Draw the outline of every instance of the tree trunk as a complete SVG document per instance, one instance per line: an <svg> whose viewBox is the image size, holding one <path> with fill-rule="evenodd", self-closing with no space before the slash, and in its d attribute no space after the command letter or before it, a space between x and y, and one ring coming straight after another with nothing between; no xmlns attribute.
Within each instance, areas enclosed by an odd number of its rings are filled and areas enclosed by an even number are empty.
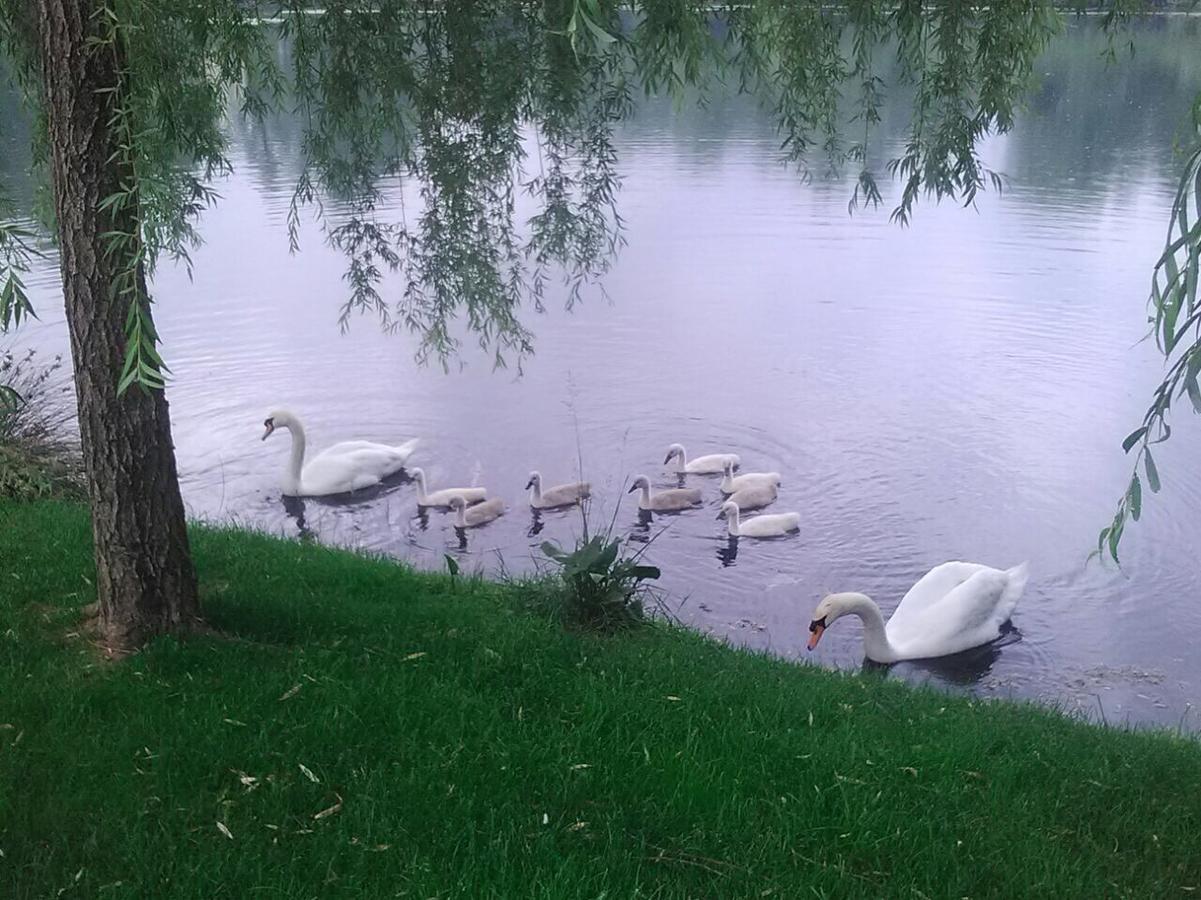
<svg viewBox="0 0 1201 900"><path fill-rule="evenodd" d="M118 145L111 123L121 62L119 46L90 42L100 31L96 0L36 0L44 103L67 320L70 334L81 441L91 501L100 636L113 649L134 649L161 632L188 630L198 618L199 604L173 450L167 402L162 392L132 387L120 396L117 387L123 363L128 300L114 292L114 278L129 266L131 251L106 253L106 231L138 232L136 203L121 210L100 210L101 201L134 178L127 164L111 162ZM138 284L145 286L144 271L138 269Z"/></svg>

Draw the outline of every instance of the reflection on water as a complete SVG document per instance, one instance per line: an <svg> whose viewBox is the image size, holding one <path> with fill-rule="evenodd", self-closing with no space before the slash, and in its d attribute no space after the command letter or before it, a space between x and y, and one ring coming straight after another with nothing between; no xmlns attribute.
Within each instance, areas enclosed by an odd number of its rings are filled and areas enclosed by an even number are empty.
<svg viewBox="0 0 1201 900"><path fill-rule="evenodd" d="M297 124L282 117L261 128L231 124L235 175L219 186L224 200L201 224L208 243L195 254L195 280L163 267L155 285L166 352L176 376L170 395L183 488L192 513L391 554L436 569L450 552L472 567L530 571L545 539L569 545L584 529L580 510L532 512L522 489L532 468L594 483L588 519L645 545L683 619L724 639L855 671L864 663L858 624L841 622L811 655L804 650L811 607L829 590L863 590L890 612L911 584L936 563L958 558L1004 567L1029 559L1033 576L1014 619L1021 632L960 658L894 666L887 676L966 687L983 695L1039 698L1110 718L1173 724L1201 697L1199 575L1194 560L1201 495L1197 429L1181 427L1159 459L1166 487L1126 538L1124 570L1084 565L1084 557L1129 477L1118 443L1140 417L1161 362L1142 336L1147 278L1162 239L1175 179L1171 143L1201 82L1196 21L1147 25L1136 57L1107 69L1090 22L1074 26L1040 62L1041 86L1012 133L981 148L988 164L1010 176L1005 195L981 197L978 210L923 206L908 230L889 225L886 211L846 214L851 183L836 179L803 183L780 162L773 120L745 98L718 95L703 109L648 97L614 132L627 245L604 281L611 303L592 295L572 312L532 318L538 346L520 379L471 354L460 372L413 367L414 342L360 325L343 336L335 325L345 260L312 229L301 233L303 253L289 256L285 222L298 163ZM505 517L463 536L448 513L415 511L413 488L402 476L356 498L286 500L278 490L288 451L256 440L264 413L283 404L304 416L314 451L342 439L424 440L414 459L434 482L481 485L510 505ZM656 490L681 484L659 465L665 447L678 440L695 452L738 452L749 470L782 472L781 498L767 511L800 511L801 534L782 541L731 541L716 514L718 477L686 476L685 485L705 490L705 506L676 515L642 515L625 491L633 474L646 471ZM67 347L52 268L31 276L43 319L20 336L51 351ZM900 100L882 110L881 151L896 154L905 118ZM381 199L381 216L421 201L395 187Z"/></svg>
<svg viewBox="0 0 1201 900"><path fill-rule="evenodd" d="M896 674L914 681L932 681L940 683L968 687L981 683L991 672L995 663L1001 658L1002 649L1021 640L1021 633L1011 622L1002 627L1001 637L989 644L937 659L907 661L893 665ZM887 671L890 667L864 660L864 670Z"/></svg>

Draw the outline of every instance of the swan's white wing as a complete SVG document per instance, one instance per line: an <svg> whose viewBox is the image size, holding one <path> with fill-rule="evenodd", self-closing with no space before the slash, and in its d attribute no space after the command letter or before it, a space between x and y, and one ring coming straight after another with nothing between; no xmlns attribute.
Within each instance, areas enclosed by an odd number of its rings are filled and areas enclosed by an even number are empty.
<svg viewBox="0 0 1201 900"><path fill-rule="evenodd" d="M921 617L927 608L943 599L953 590L981 570L996 571L980 564L955 561L941 564L932 569L910 588L896 608L889 621L889 626L908 630L910 621Z"/></svg>
<svg viewBox="0 0 1201 900"><path fill-rule="evenodd" d="M361 450L389 450L394 449L387 445L375 442L360 440L351 440L337 443L322 450L314 459L322 457L333 457L351 454Z"/></svg>
<svg viewBox="0 0 1201 900"><path fill-rule="evenodd" d="M419 439L415 438L396 446L388 445L376 442L357 440L340 442L329 447L313 458L353 456L363 453L379 454L390 459L398 459L405 460L413 453L419 443Z"/></svg>
<svg viewBox="0 0 1201 900"><path fill-rule="evenodd" d="M1000 635L1000 628L1012 611L1016 598L1010 590L1010 573L979 565L975 572L954 587L940 599L926 605L916 612L912 611L898 623L895 615L886 626L889 641L904 658L929 658L957 653L995 640Z"/></svg>
<svg viewBox="0 0 1201 900"><path fill-rule="evenodd" d="M684 471L695 474L723 474L726 460L731 461L734 467L738 468L741 460L737 454L708 454L688 461Z"/></svg>
<svg viewBox="0 0 1201 900"><path fill-rule="evenodd" d="M302 470L301 483L307 494L315 495L348 492L372 485L403 467L406 456L398 453L395 447L367 442L344 442L328 449L312 459Z"/></svg>
<svg viewBox="0 0 1201 900"><path fill-rule="evenodd" d="M751 537L769 537L780 536L799 529L800 517L799 513L783 513L756 516L740 521L740 534Z"/></svg>
<svg viewBox="0 0 1201 900"><path fill-rule="evenodd" d="M359 473L353 477L350 490L355 491L362 490L366 488L374 486L380 483L381 479L379 476L373 473Z"/></svg>

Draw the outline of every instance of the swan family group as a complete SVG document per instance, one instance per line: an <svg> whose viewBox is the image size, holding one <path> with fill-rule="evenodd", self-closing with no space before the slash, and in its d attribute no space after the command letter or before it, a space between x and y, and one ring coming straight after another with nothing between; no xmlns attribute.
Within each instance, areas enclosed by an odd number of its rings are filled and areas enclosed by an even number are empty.
<svg viewBox="0 0 1201 900"><path fill-rule="evenodd" d="M863 621L865 654L874 661L884 663L951 655L995 640L1010 617L1026 585L1028 570L1025 563L1004 571L976 563L950 562L934 567L908 591L886 624L877 604L862 593L834 593L820 600L810 623L809 649L816 647L826 629L841 616L854 615ZM306 440L302 425L295 415L282 409L265 418L263 440L282 427L291 433L292 451L282 487L285 496L327 496L367 489L403 468L418 444L417 438L396 446L366 441L349 441L336 444L305 462ZM730 537L779 537L800 530L799 512L761 514L743 520L742 511L763 509L777 499L782 477L777 472L735 473L742 462L736 453L716 453L689 459L682 445L672 444L663 462L679 475L721 475L720 490L725 497L719 518L725 517ZM479 527L504 514L504 500L488 497L484 487L458 487L430 490L422 468L408 470L417 486L417 506L453 510L457 528ZM645 474L634 477L628 492L639 492L639 509L648 512L680 512L701 506L703 493L700 488L682 487L653 492ZM530 506L539 510L569 507L590 497L588 482L572 482L544 488L539 472L532 472L527 483Z"/></svg>

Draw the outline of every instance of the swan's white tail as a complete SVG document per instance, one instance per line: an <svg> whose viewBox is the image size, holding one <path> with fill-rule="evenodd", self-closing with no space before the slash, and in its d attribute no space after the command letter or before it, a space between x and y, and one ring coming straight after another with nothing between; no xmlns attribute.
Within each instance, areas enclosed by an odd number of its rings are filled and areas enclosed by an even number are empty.
<svg viewBox="0 0 1201 900"><path fill-rule="evenodd" d="M394 447L395 452L406 458L412 454L419 443L420 438L414 438L400 445Z"/></svg>
<svg viewBox="0 0 1201 900"><path fill-rule="evenodd" d="M1021 597L1028 581L1029 575L1028 561L1022 563L1007 570L1008 582L998 606L1004 613L1005 619L1009 618Z"/></svg>

